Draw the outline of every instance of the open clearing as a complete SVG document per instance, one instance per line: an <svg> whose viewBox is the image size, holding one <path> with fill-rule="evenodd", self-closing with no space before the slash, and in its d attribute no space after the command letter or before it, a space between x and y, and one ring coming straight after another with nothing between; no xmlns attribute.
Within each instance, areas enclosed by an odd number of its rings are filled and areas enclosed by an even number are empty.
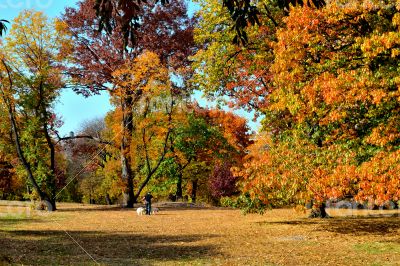
<svg viewBox="0 0 400 266"><path fill-rule="evenodd" d="M291 209L282 209L269 211L264 215L243 215L237 210L214 208L186 208L169 204L160 207L160 213L152 216L137 216L135 211L115 207L93 206L78 204L59 204L57 212L52 213L33 211L20 204L2 201L0 205L0 264L56 265L60 264L75 265L125 265L400 265L400 211L332 210L328 210L329 214L335 217L330 219L308 219L304 213L298 213Z"/></svg>

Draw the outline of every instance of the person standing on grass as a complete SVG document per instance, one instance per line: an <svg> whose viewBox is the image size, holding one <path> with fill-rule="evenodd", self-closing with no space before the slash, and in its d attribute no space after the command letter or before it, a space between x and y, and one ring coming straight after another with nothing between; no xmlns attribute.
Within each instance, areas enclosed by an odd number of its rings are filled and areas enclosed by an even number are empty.
<svg viewBox="0 0 400 266"><path fill-rule="evenodd" d="M143 198L144 202L145 200L146 215L150 215L151 213L151 201L153 197L149 191Z"/></svg>

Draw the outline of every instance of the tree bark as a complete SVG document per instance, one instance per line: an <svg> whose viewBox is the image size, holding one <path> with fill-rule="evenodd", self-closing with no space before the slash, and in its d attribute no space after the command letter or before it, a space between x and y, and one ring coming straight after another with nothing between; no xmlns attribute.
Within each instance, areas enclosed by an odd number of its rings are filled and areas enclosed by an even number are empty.
<svg viewBox="0 0 400 266"><path fill-rule="evenodd" d="M197 202L196 201L197 194L198 184L198 179L194 179L196 180L192 180L192 187L191 198L193 203Z"/></svg>
<svg viewBox="0 0 400 266"><path fill-rule="evenodd" d="M125 188L123 192L123 203L124 207L129 208L133 208L134 204L133 181L131 166L130 155L130 146L131 139L133 132L133 112L132 108L133 100L131 95L127 95L125 99L122 99L122 110L123 114L122 125L123 129L122 132L123 134L121 144L121 167L122 171L121 175L122 179L125 184Z"/></svg>
<svg viewBox="0 0 400 266"><path fill-rule="evenodd" d="M44 128L44 132L47 143L50 150L50 168L51 172L47 174L53 176L50 176L50 181L48 185L50 185L51 194L51 201L52 207L55 211L56 209L56 201L55 203L56 191L57 187L56 186L56 181L55 152L55 147L48 131L47 123L45 122L43 126Z"/></svg>
<svg viewBox="0 0 400 266"><path fill-rule="evenodd" d="M321 203L321 204L314 205L311 211L309 218L330 218L326 211L326 207L325 203Z"/></svg>
<svg viewBox="0 0 400 266"><path fill-rule="evenodd" d="M182 199L183 195L182 190L182 181L183 177L182 172L179 172L178 177L176 192L176 200L178 200Z"/></svg>

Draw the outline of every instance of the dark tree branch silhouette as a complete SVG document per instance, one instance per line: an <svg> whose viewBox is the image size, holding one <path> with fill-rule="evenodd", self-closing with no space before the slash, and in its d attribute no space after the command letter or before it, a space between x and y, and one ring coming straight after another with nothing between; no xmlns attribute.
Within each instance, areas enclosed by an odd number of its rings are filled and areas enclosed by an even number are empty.
<svg viewBox="0 0 400 266"><path fill-rule="evenodd" d="M3 35L7 30L6 22L7 23L9 23L9 21L2 19L0 19L0 37L4 36Z"/></svg>

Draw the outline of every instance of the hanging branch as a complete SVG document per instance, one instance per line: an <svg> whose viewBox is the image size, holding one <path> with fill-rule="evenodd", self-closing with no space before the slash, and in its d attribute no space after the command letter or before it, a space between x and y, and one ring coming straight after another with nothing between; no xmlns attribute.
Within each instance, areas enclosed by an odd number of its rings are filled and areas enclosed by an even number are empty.
<svg viewBox="0 0 400 266"><path fill-rule="evenodd" d="M115 144L111 141L108 141L100 139L100 138L89 135L81 135L65 137L60 137L58 133L55 133L57 136L58 141L57 141L56 145L57 144L62 141L65 141L79 139L90 139L102 144L110 145L114 145Z"/></svg>

